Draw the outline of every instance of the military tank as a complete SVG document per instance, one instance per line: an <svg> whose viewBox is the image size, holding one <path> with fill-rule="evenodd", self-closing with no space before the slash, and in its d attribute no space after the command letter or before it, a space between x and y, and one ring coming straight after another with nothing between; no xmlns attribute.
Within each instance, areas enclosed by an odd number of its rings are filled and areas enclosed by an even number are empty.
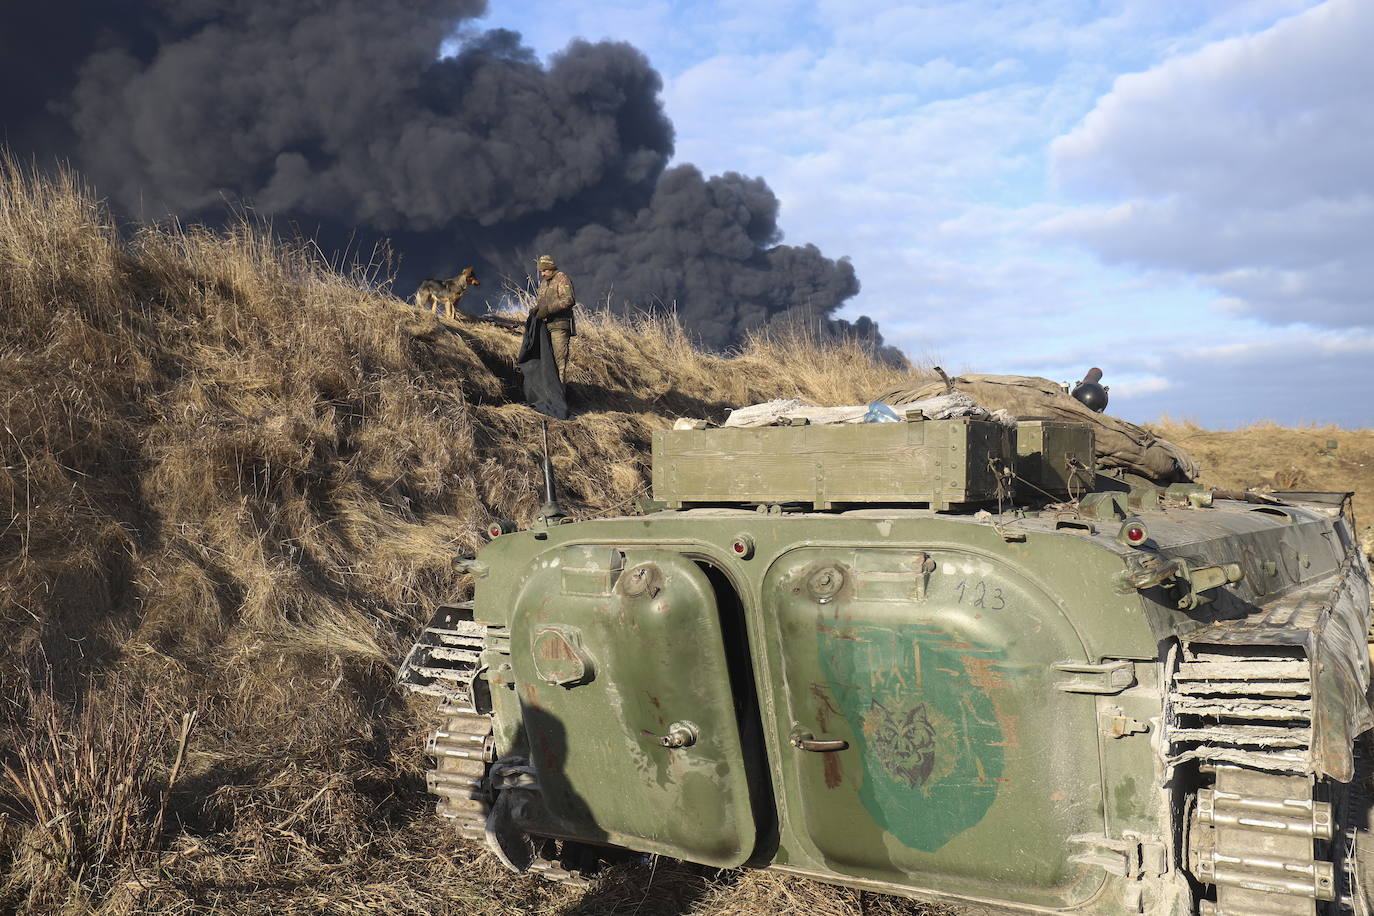
<svg viewBox="0 0 1374 916"><path fill-rule="evenodd" d="M474 599L440 608L402 665L401 682L438 700L428 787L462 835L486 843L509 868L572 883L626 849L725 868L750 867L959 906L1023 913L1263 915L1365 912L1368 777L1370 580L1350 513L1350 494L1226 492L1097 469L1090 427L1051 420L932 419L911 408L897 422L817 425L795 417L758 429L687 428L655 434L652 505L647 514L567 523L551 497L529 530L497 522L479 555L461 561L475 579Z"/></svg>

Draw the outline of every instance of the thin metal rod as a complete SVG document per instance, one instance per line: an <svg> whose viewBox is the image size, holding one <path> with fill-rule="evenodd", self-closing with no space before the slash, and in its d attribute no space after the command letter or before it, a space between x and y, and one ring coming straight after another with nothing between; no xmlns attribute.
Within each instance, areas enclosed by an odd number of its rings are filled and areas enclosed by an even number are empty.
<svg viewBox="0 0 1374 916"><path fill-rule="evenodd" d="M549 450L548 437L548 425L547 420L542 420L543 449L543 463L545 498L544 506L540 510L540 515L545 518L558 518L564 515L557 501L554 471Z"/></svg>

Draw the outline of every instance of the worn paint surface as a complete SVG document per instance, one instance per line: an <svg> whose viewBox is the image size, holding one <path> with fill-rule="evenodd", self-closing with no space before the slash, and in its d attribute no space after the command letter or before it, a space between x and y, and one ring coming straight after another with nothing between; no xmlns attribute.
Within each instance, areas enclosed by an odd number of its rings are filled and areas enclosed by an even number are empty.
<svg viewBox="0 0 1374 916"><path fill-rule="evenodd" d="M858 797L875 822L910 847L927 851L938 849L954 836L979 822L994 802L1003 768L1004 735L986 687L977 685L968 661L977 651L949 641L945 633L922 625L823 624L818 627L818 654L836 704L856 737L864 778Z"/></svg>
<svg viewBox="0 0 1374 916"><path fill-rule="evenodd" d="M540 789L540 820L532 831L553 836L574 836L650 852L664 852L723 867L739 866L753 852L756 830L723 638L712 586L698 565L683 556L649 550L624 552L581 544L560 550L560 561L537 568L517 601L511 627L512 658L529 755ZM667 747L659 742L674 722L690 722L697 732L689 746Z"/></svg>
<svg viewBox="0 0 1374 916"><path fill-rule="evenodd" d="M789 817L783 840L794 863L799 851L837 872L862 875L908 874L939 887L976 896L1006 896L1038 905L1068 906L1085 900L1101 882L1072 857L1071 837L1103 829L1094 700L1053 690L1054 663L1086 657L1070 622L1038 585L992 555L936 547L928 541L897 548L890 540L880 548L810 545L788 552L771 566L764 581L765 617L777 627L768 644L780 647L773 683L786 688L776 726L782 733L849 743L842 751L816 752L787 745L778 771ZM1051 802L1046 784L1065 792Z"/></svg>
<svg viewBox="0 0 1374 916"><path fill-rule="evenodd" d="M1157 785L1161 690L1156 653L1164 640L1246 644L1313 631L1293 601L1332 577L1349 541L1347 532L1316 510L1219 503L1214 509L1129 502L1150 526L1148 551L1130 550L1114 539L1119 519L1063 510L1010 519L899 508L838 513L754 512L728 507L579 523L497 538L482 554L493 570L477 587L478 617L511 624L520 692L500 687L497 720L501 748L512 747L510 721L534 737L532 750L552 807L578 837L710 862L738 861L754 837L744 773L754 773L778 818L774 863L871 888L927 890L948 900L998 901L1101 915L1137 912L1120 881L1076 856L1095 847L1087 840L1120 836L1170 837L1177 826ZM1238 564L1242 582L1220 588L1211 604L1183 613L1164 587L1142 593L1120 588L1122 568L1143 555ZM543 626L576 627L595 676L574 688L548 687L533 668L531 636ZM1107 698L1069 691L1060 664L1134 660L1137 685ZM719 630L703 612L713 597L684 555L725 571L747 628ZM1359 660L1344 647L1326 658L1328 680L1317 694L1332 713L1344 714L1354 706L1337 688L1365 680L1330 666L1333 660ZM675 721L689 717L704 729L690 753L666 752L654 739ZM742 674L714 649L723 641L754 660L736 695L710 689ZM737 709L757 710L762 736L722 742ZM1353 647L1362 651L1368 603L1339 594L1335 617L1348 602ZM1155 727L1119 740L1104 736L1103 715L1118 714ZM833 754L797 749L789 739L801 730L849 747ZM615 583L646 563L666 576L646 576L641 597ZM578 644L544 646L550 674L571 662ZM756 546L748 559L732 554L730 544L743 534ZM1348 751L1339 721L1322 731ZM1159 885L1151 884L1144 900L1161 912ZM1353 578L1369 588L1362 562Z"/></svg>

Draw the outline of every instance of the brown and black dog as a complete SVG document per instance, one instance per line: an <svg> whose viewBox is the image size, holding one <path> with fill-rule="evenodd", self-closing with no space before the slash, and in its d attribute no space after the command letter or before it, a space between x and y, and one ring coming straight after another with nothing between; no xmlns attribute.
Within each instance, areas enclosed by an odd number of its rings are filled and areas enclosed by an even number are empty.
<svg viewBox="0 0 1374 916"><path fill-rule="evenodd" d="M469 266L456 276L447 280L427 279L422 282L415 293L415 305L422 310L432 310L438 315L452 318L456 315L458 303L469 286L480 286L480 281L477 277L473 267Z"/></svg>

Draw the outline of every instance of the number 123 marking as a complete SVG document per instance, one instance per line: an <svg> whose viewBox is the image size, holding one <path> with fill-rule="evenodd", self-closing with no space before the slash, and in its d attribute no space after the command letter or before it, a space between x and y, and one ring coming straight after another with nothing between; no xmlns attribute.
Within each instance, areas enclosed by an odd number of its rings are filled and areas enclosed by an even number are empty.
<svg viewBox="0 0 1374 916"><path fill-rule="evenodd" d="M980 579L969 585L967 580L960 581L956 587L958 594L958 603L963 604L967 599L971 599L971 606L978 608L987 608L993 610L1002 610L1008 605L1001 588L995 587L989 590L985 581Z"/></svg>

